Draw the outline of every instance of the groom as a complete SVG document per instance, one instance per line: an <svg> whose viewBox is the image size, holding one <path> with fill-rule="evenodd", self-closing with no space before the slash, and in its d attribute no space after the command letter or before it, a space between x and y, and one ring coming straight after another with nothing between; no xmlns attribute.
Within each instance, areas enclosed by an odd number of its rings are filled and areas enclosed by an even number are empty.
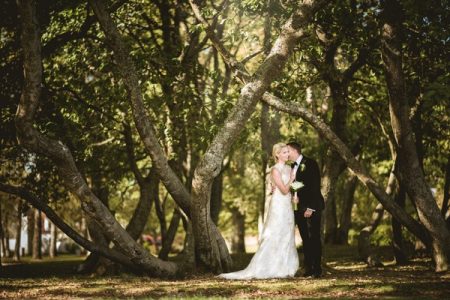
<svg viewBox="0 0 450 300"><path fill-rule="evenodd" d="M287 144L289 148L289 160L294 161L293 168L296 175L296 181L302 182L305 185L297 191L298 198L299 202L297 208L294 212L295 218L295 222L298 227L303 242L305 277L312 276L316 278L322 276L321 261L322 250L320 233L321 225L321 212L324 208L324 200L320 190L320 182L321 182L319 169L317 164L313 159L303 156L301 152L301 145L296 142L291 142Z"/></svg>

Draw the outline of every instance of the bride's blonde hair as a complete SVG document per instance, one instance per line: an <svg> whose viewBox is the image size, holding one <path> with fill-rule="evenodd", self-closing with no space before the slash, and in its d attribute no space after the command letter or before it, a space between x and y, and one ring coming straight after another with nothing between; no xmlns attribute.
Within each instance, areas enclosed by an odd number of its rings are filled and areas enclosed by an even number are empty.
<svg viewBox="0 0 450 300"><path fill-rule="evenodd" d="M288 146L284 143L278 143L273 145L272 154L272 158L273 158L275 163L276 163L278 159L278 155L283 148Z"/></svg>

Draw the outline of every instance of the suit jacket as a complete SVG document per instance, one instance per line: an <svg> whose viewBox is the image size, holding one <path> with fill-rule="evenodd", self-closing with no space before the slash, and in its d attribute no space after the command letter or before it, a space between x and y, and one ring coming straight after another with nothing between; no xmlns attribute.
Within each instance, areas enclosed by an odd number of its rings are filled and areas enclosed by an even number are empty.
<svg viewBox="0 0 450 300"><path fill-rule="evenodd" d="M320 211L324 209L324 199L321 193L321 188L320 190L321 182L320 173L318 165L316 161L303 155L302 159L296 173L296 180L301 182L305 185L297 191L297 193L299 200L298 211L304 211L308 208Z"/></svg>

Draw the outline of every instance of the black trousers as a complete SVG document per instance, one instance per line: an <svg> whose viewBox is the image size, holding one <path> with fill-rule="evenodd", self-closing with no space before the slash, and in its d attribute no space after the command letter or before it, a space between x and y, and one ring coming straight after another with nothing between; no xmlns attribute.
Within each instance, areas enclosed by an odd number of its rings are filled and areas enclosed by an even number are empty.
<svg viewBox="0 0 450 300"><path fill-rule="evenodd" d="M299 211L295 211L295 221L297 226L298 226L303 243L304 257L304 262L305 272L317 274L321 274L322 270L321 267L322 247L320 234L321 224L321 212L318 211L314 212L310 218L305 218L303 212Z"/></svg>

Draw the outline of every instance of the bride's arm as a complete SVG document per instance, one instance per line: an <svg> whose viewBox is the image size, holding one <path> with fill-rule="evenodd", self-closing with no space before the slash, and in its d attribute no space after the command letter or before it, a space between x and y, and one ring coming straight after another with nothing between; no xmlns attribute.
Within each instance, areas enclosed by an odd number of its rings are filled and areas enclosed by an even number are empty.
<svg viewBox="0 0 450 300"><path fill-rule="evenodd" d="M281 192L283 194L288 194L290 190L290 185L293 181L292 177L285 186L282 180L280 171L275 168L274 167L271 171L271 175L276 186Z"/></svg>

